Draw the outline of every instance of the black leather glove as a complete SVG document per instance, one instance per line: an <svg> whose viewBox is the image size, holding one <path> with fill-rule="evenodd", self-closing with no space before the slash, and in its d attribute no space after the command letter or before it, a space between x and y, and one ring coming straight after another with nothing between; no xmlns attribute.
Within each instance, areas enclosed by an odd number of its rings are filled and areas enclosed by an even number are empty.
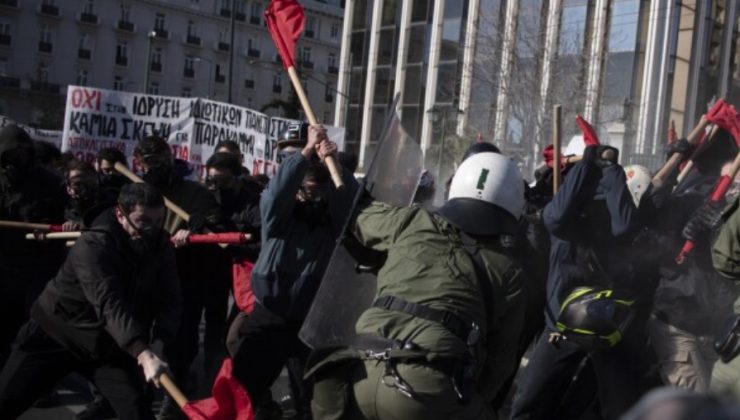
<svg viewBox="0 0 740 420"><path fill-rule="evenodd" d="M703 205L693 212L685 226L683 231L683 235L687 240L696 241L706 237L710 233L719 228L721 224L722 208L720 203L710 202Z"/></svg>
<svg viewBox="0 0 740 420"><path fill-rule="evenodd" d="M587 146L584 151L582 160L588 164L603 168L616 164L618 161L619 154L618 149L607 145L594 145L592 146Z"/></svg>
<svg viewBox="0 0 740 420"><path fill-rule="evenodd" d="M679 153L685 156L689 156L694 150L694 146L687 141L689 140L682 138L666 146L665 149L666 157L670 157L675 153Z"/></svg>

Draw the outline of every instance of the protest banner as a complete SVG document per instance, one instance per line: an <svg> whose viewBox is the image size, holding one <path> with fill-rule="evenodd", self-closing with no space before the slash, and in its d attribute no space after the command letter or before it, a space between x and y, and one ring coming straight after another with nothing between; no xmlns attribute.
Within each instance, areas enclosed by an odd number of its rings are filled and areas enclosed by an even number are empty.
<svg viewBox="0 0 740 420"><path fill-rule="evenodd" d="M205 162L213 154L218 143L225 140L232 140L238 143L244 157L244 165L254 174L266 174L271 177L277 170L278 161L276 143L280 134L293 120L268 116L261 112L238 106L201 98L169 97L69 85L61 150L72 152L77 159L92 162L100 148L111 147L119 149L128 157L133 169L137 170L132 160L133 152L137 142L148 135L157 134L165 138L171 146L173 156L186 162L192 167L194 178L202 178ZM342 151L344 144L344 128L327 127L330 137Z"/></svg>
<svg viewBox="0 0 740 420"><path fill-rule="evenodd" d="M5 116L0 115L0 128L7 126L5 125L15 124L29 133L29 135L33 140L46 142L54 145L61 150L62 140L62 131L54 130L45 130L32 127L19 123L12 119Z"/></svg>

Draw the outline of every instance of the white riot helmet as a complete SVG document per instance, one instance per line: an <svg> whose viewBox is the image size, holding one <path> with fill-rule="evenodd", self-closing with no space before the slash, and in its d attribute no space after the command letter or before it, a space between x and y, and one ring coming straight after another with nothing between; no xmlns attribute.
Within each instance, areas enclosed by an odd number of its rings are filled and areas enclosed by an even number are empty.
<svg viewBox="0 0 740 420"><path fill-rule="evenodd" d="M518 221L522 214L525 206L524 181L516 164L509 158L497 153L485 152L471 156L463 162L457 170L450 185L449 200L437 211L451 223L467 234L484 236L516 233Z"/></svg>
<svg viewBox="0 0 740 420"><path fill-rule="evenodd" d="M634 203L636 207L639 207L641 198L651 184L651 176L649 171L646 167L639 165L631 165L624 167L626 178L627 186L631 194Z"/></svg>

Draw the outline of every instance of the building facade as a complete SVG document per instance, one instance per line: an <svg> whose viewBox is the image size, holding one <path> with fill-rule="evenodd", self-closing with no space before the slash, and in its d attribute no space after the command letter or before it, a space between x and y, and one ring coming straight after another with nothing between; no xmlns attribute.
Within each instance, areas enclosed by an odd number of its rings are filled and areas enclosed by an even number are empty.
<svg viewBox="0 0 740 420"><path fill-rule="evenodd" d="M563 105L563 137L566 141L579 132L573 118L580 113L597 128L603 141L620 147L623 162L640 162L654 168L660 164L668 125L673 120L679 133L688 133L714 97L724 97L740 107L740 41L738 27L740 2L736 0L540 0L347 0L346 5L338 89L348 92L337 99L334 124L347 126L347 146L367 162L382 128L385 114L396 93L401 96L400 114L405 130L419 142L426 153L426 165L444 178L451 172L462 151L474 141L492 141L520 161L527 176L541 160L541 149L551 142L551 114L554 103Z"/></svg>
<svg viewBox="0 0 740 420"><path fill-rule="evenodd" d="M297 103L287 74L283 69L264 20L264 9L270 1L240 0L0 0L0 113L20 122L51 129L61 129L67 84L77 84L102 88L176 96L200 96L256 109L271 106L264 111L271 115L288 116L295 111ZM302 80L317 118L332 122L336 91L343 13L339 1L302 1L306 16L305 30L297 51ZM233 68L230 72L230 58L233 53ZM232 46L232 21L234 26Z"/></svg>

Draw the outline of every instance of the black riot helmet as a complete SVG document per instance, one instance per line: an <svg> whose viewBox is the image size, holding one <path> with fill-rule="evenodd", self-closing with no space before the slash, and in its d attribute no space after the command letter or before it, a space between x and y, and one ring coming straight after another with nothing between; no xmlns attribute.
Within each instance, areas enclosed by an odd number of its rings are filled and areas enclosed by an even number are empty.
<svg viewBox="0 0 740 420"><path fill-rule="evenodd" d="M598 287L577 287L566 297L562 303L556 326L561 333L568 339L588 351L612 347L621 341L626 330L634 317L633 300L620 299L614 296L614 290Z"/></svg>
<svg viewBox="0 0 740 420"><path fill-rule="evenodd" d="M308 136L308 130L309 124L305 122L294 122L289 124L284 131L280 134L277 145L280 150L290 147L297 147L302 148L307 144Z"/></svg>

